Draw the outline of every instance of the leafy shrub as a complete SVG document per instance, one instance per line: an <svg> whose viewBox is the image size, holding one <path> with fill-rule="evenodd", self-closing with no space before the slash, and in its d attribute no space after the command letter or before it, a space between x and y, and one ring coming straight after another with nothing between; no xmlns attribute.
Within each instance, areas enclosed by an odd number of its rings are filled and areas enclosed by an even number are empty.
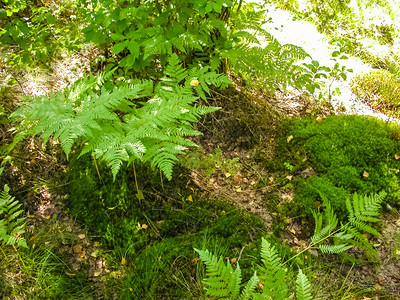
<svg viewBox="0 0 400 300"><path fill-rule="evenodd" d="M391 115L398 115L397 111L400 106L400 81L396 76L385 70L376 70L366 74L358 75L352 79L351 88L354 94L360 99L365 101L375 108L383 111Z"/></svg>
<svg viewBox="0 0 400 300"><path fill-rule="evenodd" d="M6 60L11 66L22 65L33 65L38 62L44 63L48 61L51 54L61 47L66 47L70 49L77 49L80 41L80 30L73 20L77 18L77 14L71 13L71 6L73 6L73 1L61 1L57 6L41 5L38 1L26 0L6 0L0 6L0 43L2 47L6 47L5 56Z"/></svg>
<svg viewBox="0 0 400 300"><path fill-rule="evenodd" d="M362 116L331 116L321 122L309 120L296 120L290 121L283 131L283 136L277 150L288 154L290 158L290 163L296 166L298 172L311 165L318 175L307 178L298 178L295 199L297 203L301 203L310 213L315 204L322 201L320 194L331 201L334 210L341 214L346 213L345 200L351 193L373 194L383 190L389 192L384 202L397 207L400 203L400 193L399 176L400 162L398 158L400 150L398 139L398 126L384 122L374 118ZM287 136L294 136L288 144Z"/></svg>
<svg viewBox="0 0 400 300"><path fill-rule="evenodd" d="M314 84L312 71L297 65L296 62L310 56L300 47L289 44L282 45L260 26L265 22L265 10L257 9L254 4L242 5L241 1L236 8L233 1L225 0L211 2L204 0L170 0L166 2L152 1L132 1L128 3L121 1L82 0L84 15L89 25L84 30L86 39L97 44L106 49L110 46L112 54L106 50L105 58L107 62L121 67L120 75L127 76L139 72L157 73L159 64L165 65L173 53L178 54L181 61L188 66L209 66L211 71L221 72L231 68L248 82L253 82L256 77L260 86L268 87L272 94L277 88L285 89L289 84L301 89L307 86L308 90L318 88L319 84ZM96 7L95 13L90 7ZM261 42L266 45L261 47Z"/></svg>

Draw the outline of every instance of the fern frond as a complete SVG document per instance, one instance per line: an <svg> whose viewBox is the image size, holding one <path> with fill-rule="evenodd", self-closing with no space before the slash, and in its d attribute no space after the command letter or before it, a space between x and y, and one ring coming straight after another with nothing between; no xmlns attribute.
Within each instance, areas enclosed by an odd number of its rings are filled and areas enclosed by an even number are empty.
<svg viewBox="0 0 400 300"><path fill-rule="evenodd" d="M311 238L311 240L314 244L318 244L329 236L336 228L338 224L338 220L334 212L330 203L326 198L323 203L325 208L324 213L317 213L313 212L314 217L315 221L315 227L314 234ZM324 223L325 227L322 227Z"/></svg>
<svg viewBox="0 0 400 300"><path fill-rule="evenodd" d="M23 212L20 208L21 206L15 198L10 196L8 193L10 189L6 184L3 189L0 193L0 217L3 217L0 220L0 240L2 240L8 245L15 245L20 246L27 247L26 241L21 237L25 231L24 229L25 225L25 217L19 217Z"/></svg>
<svg viewBox="0 0 400 300"><path fill-rule="evenodd" d="M365 222L378 222L379 211L381 207L381 204L386 194L385 192L380 192L382 193L369 196L365 195L364 197L360 196L356 193L353 194L352 202L349 197L346 200L346 206L348 213L349 222L361 231L364 231L372 234L375 236L379 236L379 232Z"/></svg>
<svg viewBox="0 0 400 300"><path fill-rule="evenodd" d="M288 291L288 286L286 285L285 278L286 272L282 266L280 258L275 247L271 245L268 241L263 238L262 237L261 258L265 268L262 269L263 274L258 277L266 282L265 283L263 289L263 294L272 299L281 300L286 298Z"/></svg>
<svg viewBox="0 0 400 300"><path fill-rule="evenodd" d="M341 244L337 245L319 245L318 247L322 253L327 254L338 254L346 251L353 247L352 246L347 244Z"/></svg>
<svg viewBox="0 0 400 300"><path fill-rule="evenodd" d="M360 232L357 228L350 226L348 226L346 230L347 230L347 232L351 234L353 237L349 242L351 244L358 247L358 248L363 249L365 250L367 255L372 259L376 261L379 261L379 255L377 251L371 244L368 240L366 236L361 233Z"/></svg>
<svg viewBox="0 0 400 300"><path fill-rule="evenodd" d="M304 274L300 268L296 281L296 299L299 300L311 300L313 299L311 291L311 285L308 279Z"/></svg>
<svg viewBox="0 0 400 300"><path fill-rule="evenodd" d="M247 283L243 290L238 299L240 300L244 300L251 299L252 296L259 280L256 272L256 270L253 275Z"/></svg>
<svg viewBox="0 0 400 300"><path fill-rule="evenodd" d="M241 279L241 271L239 265L234 271L228 260L225 266L223 258L218 258L210 253L207 249L206 251L195 249L195 251L199 253L201 259L207 267L206 270L207 278L202 281L207 287L207 294L214 296L219 298L217 299L236 299L239 294Z"/></svg>

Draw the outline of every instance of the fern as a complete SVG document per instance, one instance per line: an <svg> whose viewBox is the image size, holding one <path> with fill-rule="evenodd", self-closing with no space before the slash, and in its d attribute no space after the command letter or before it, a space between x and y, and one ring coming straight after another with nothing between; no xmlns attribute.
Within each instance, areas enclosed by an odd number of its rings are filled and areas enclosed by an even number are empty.
<svg viewBox="0 0 400 300"><path fill-rule="evenodd" d="M238 299L242 300L249 299L259 300L272 299L290 299L293 297L287 297L288 291L288 286L286 283L286 271L283 267L281 260L275 248L267 241L263 237L261 247L261 256L264 266L261 270L262 275L258 276L256 271L246 284L241 284L241 270L238 262L235 270L229 262L225 264L222 257L218 258L210 253L208 250L201 250L195 249L206 266L206 278L203 282L207 290L207 294L218 299ZM296 284L296 292L298 300L312 300L311 288L311 284L300 269L297 277ZM257 285L260 279L263 284L262 291L258 290Z"/></svg>
<svg viewBox="0 0 400 300"><path fill-rule="evenodd" d="M207 267L207 278L202 281L207 287L207 294L217 297L220 299L234 299L238 298L241 281L241 271L238 263L236 270L233 269L228 260L225 266L223 258L218 258L214 256L207 250L204 251L195 249L199 254L201 259ZM251 289L251 286L248 288Z"/></svg>
<svg viewBox="0 0 400 300"><path fill-rule="evenodd" d="M8 245L15 245L19 247L27 247L26 241L22 236L25 231L24 230L25 222L24 224L25 218L20 216L23 211L19 209L21 205L15 198L10 196L8 193L10 189L7 185L5 185L3 191L0 192L0 217L1 215L0 224L0 239Z"/></svg>
<svg viewBox="0 0 400 300"><path fill-rule="evenodd" d="M267 240L263 239L262 240L261 256L264 266L263 275L259 277L264 281L263 294L272 299L280 300L286 298L288 291L288 287L285 281L285 277L286 273L282 265L280 257L278 255L276 248L270 244Z"/></svg>
<svg viewBox="0 0 400 300"><path fill-rule="evenodd" d="M197 94L204 99L209 92L208 83L220 87L226 87L230 82L226 76L209 71L209 67L201 68L195 67L189 70L183 68L177 55L173 54L163 76L155 86L150 80L117 81L116 83L108 81L112 76L113 70L95 77L91 76L78 81L70 88L53 95L29 98L27 104L12 114L13 121L20 121L21 125L18 129L14 144L26 136L40 134L45 143L51 138L59 140L63 149L68 157L74 145L81 145L80 155L90 152L98 159L104 159L112 171L114 179L123 163L135 160L149 161L153 167L160 168L168 179L172 179L172 169L177 160L177 155L182 154L187 147L197 146L186 137L202 134L193 129L192 122L197 122L200 117L219 108L196 105L198 99ZM196 78L196 84L190 83ZM147 101L142 101L146 98L151 98Z"/></svg>
<svg viewBox="0 0 400 300"><path fill-rule="evenodd" d="M312 300L311 285L308 279L304 274L300 268L296 281L296 292L297 300Z"/></svg>
<svg viewBox="0 0 400 300"><path fill-rule="evenodd" d="M378 222L380 219L376 217L380 215L379 211L381 208L381 204L386 194L384 191L379 194L371 195L370 197L366 196L363 197L358 195L358 194L354 192L352 202L349 197L346 200L346 206L348 213L348 218L351 225L355 226L358 230L367 232L373 234L375 237L380 235L378 231L365 222Z"/></svg>
<svg viewBox="0 0 400 300"><path fill-rule="evenodd" d="M323 204L325 209L323 213L314 213L315 225L314 235L311 238L312 246L317 246L322 253L331 254L338 254L346 251L354 246L364 249L373 259L380 259L377 252L368 240L365 233L369 233L379 237L379 232L366 222L378 222L379 211L384 197L386 196L386 192L381 193L369 196L359 196L357 193L353 194L352 201L348 197L346 200L346 206L348 213L348 223L342 224L338 229L338 220L328 200L325 198ZM326 244L325 241L329 241L331 238L335 244Z"/></svg>

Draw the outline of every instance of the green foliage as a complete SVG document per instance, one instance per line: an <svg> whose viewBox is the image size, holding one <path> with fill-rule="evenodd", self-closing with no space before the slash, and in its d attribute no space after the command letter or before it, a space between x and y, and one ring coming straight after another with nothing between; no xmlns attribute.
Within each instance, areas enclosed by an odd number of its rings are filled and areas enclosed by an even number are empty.
<svg viewBox="0 0 400 300"><path fill-rule="evenodd" d="M193 94L197 92L203 99L209 91L207 83L224 88L231 82L224 76L208 71L208 67L187 70L179 64L178 56L174 54L161 79L153 88L153 82L146 80L118 81L114 83L110 80L112 73L110 72L94 77L85 78L78 81L70 88L53 95L29 98L27 104L10 115L13 119L22 122L14 144L28 135L40 134L46 143L51 136L60 140L62 148L68 156L74 144L82 146L81 155L90 152L95 158L105 160L112 170L114 179L124 161L129 163L135 160L150 161L152 165L161 169L167 178L171 179L173 165L177 159L176 155L180 154L189 146L196 145L184 137L201 134L194 130L190 122L196 122L200 116L216 110L218 108L196 105L198 98ZM143 102L144 97L152 97L147 102ZM194 79L198 85L193 84Z"/></svg>
<svg viewBox="0 0 400 300"><path fill-rule="evenodd" d="M93 288L93 282L88 280L86 272L74 270L68 266L71 258L70 256L66 257L66 253L62 251L63 247L71 247L76 244L78 237L73 233L66 232L66 227L70 226L63 221L52 218L45 223L40 229L36 227L33 228L32 237L28 242L30 244L29 248L21 248L16 251L10 247L1 247L1 255L5 254L0 261L0 272L2 280L0 280L0 296L4 299L94 299L98 299L95 294L99 295ZM23 281L21 278L18 274L23 275Z"/></svg>
<svg viewBox="0 0 400 300"><path fill-rule="evenodd" d="M38 62L44 63L48 61L51 54L61 47L66 47L72 49L77 49L80 36L78 27L74 21L77 18L75 14L71 13L71 6L73 6L73 2L65 2L61 1L60 4L50 6L47 4L40 4L36 1L28 0L6 0L0 7L0 44L4 49L4 57L7 63L12 66L23 65L32 65Z"/></svg>
<svg viewBox="0 0 400 300"><path fill-rule="evenodd" d="M127 70L141 71L157 59L160 59L161 64L165 65L172 53L180 53L182 61L188 62L183 57L190 59L195 56L195 52L204 53L203 59L208 61L214 59L221 60L216 56L218 50L227 42L224 16L233 5L232 1L226 0L219 0L214 2L189 0L185 1L172 0L167 3L160 3L154 0L145 2L137 1L124 2L108 1L90 1L82 0L82 4L85 17L90 24L83 30L87 40L106 46L113 45L111 51L120 58L119 65ZM90 7L96 8L94 12Z"/></svg>
<svg viewBox="0 0 400 300"><path fill-rule="evenodd" d="M24 212L20 208L21 206L15 198L10 196L8 193L10 189L7 185L5 185L3 191L0 192L0 240L9 245L15 245L19 247L27 247L26 241L22 236L25 232L24 228L25 224L25 217L19 217ZM0 176L3 169L0 167Z"/></svg>
<svg viewBox="0 0 400 300"><path fill-rule="evenodd" d="M209 66L211 71L225 71L228 66L249 82L254 82L254 78L258 78L259 85L266 87L273 93L279 88L284 89L291 84L301 89L306 85L317 88L312 79L313 74L301 66L297 66L296 62L309 56L302 48L291 44L282 45L261 27L265 21L265 11L251 4L234 8L233 1L221 0L211 2L204 0L170 0L164 3L154 0L141 3L141 1L122 2L110 1L82 0L84 15L89 24L84 30L87 40L99 44L103 47L110 47L113 54L117 57L117 62L112 58L108 59L110 63L115 63L122 68L120 73L125 75L145 71L151 73L157 72L157 64L165 65L174 53L188 66ZM97 7L95 12L89 7Z"/></svg>
<svg viewBox="0 0 400 300"><path fill-rule="evenodd" d="M207 250L201 250L195 249L199 254L201 259L207 267L207 278L203 280L203 284L207 286L207 294L218 299L288 299L288 286L286 283L286 272L275 247L271 245L268 241L262 237L261 256L264 267L259 270L263 274L258 277L256 271L243 287L242 282L241 270L238 261L235 270L228 260L225 265L222 257L218 258L212 254ZM297 299L312 299L311 284L300 269L296 281ZM257 281L263 282L262 292L257 290Z"/></svg>
<svg viewBox="0 0 400 300"><path fill-rule="evenodd" d="M314 235L311 237L312 245L317 245L321 252L331 254L333 253L338 254L346 251L354 245L365 250L374 260L379 260L379 255L368 240L366 236L367 233L371 234L376 237L380 235L378 231L367 223L375 223L381 220L377 218L380 214L381 204L386 195L385 191L381 193L363 197L354 192L352 199L347 197L346 203L348 222L343 224L343 222L338 229L338 220L328 200L324 198L324 212L314 213L315 225ZM332 239L335 244L327 244L323 242Z"/></svg>
<svg viewBox="0 0 400 300"><path fill-rule="evenodd" d="M388 114L398 116L397 110L400 106L400 82L396 76L385 70L376 70L366 74L362 74L353 78L351 84L351 88L354 94L360 99L370 104L371 106Z"/></svg>
<svg viewBox="0 0 400 300"><path fill-rule="evenodd" d="M341 220L346 216L346 197L355 192L362 194L373 194L385 189L389 193L384 202L395 207L399 206L400 192L399 177L400 161L396 159L400 151L398 139L398 126L394 124L389 124L374 118L362 116L331 116L320 122L308 120L292 120L285 127L281 141L278 146L278 151L288 154L280 161L287 162L297 167L295 171L301 171L311 166L317 175L306 178L300 178L295 179L296 187L295 202L300 204L304 207L303 213L310 215L313 209L319 202L323 202L323 198L329 199L335 212ZM293 139L288 143L286 138L292 135Z"/></svg>
<svg viewBox="0 0 400 300"><path fill-rule="evenodd" d="M304 274L300 268L296 281L296 296L297 300L312 300L311 285L311 284L308 279Z"/></svg>

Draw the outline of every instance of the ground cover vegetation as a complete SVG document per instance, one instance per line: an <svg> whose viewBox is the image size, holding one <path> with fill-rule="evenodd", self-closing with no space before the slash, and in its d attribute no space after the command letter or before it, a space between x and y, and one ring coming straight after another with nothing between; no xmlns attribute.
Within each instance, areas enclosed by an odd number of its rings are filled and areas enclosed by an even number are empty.
<svg viewBox="0 0 400 300"><path fill-rule="evenodd" d="M1 85L0 90L1 175L0 214L0 297L7 299L291 299L338 299L380 297L395 299L399 295L398 234L389 240L385 234L385 213L393 217L400 205L399 168L399 126L368 117L326 115L330 109L314 101L325 96L333 79L346 78L346 68L337 65L333 68L322 66L299 47L281 43L261 27L269 18L262 6L229 0L107 1L58 1L52 2L9 0L0 4ZM62 60L62 54L79 56L90 48L89 72L64 88L35 95L27 91L23 77L33 71L52 72L52 63ZM359 16L348 11L346 3L333 3L334 14L323 3L313 2L310 16L334 33L338 16ZM279 97L292 88L299 92L305 109L296 113L300 118L287 118L288 110ZM394 108L393 86L382 79L388 99L374 98L378 105ZM379 93L375 88L366 95Z"/></svg>

